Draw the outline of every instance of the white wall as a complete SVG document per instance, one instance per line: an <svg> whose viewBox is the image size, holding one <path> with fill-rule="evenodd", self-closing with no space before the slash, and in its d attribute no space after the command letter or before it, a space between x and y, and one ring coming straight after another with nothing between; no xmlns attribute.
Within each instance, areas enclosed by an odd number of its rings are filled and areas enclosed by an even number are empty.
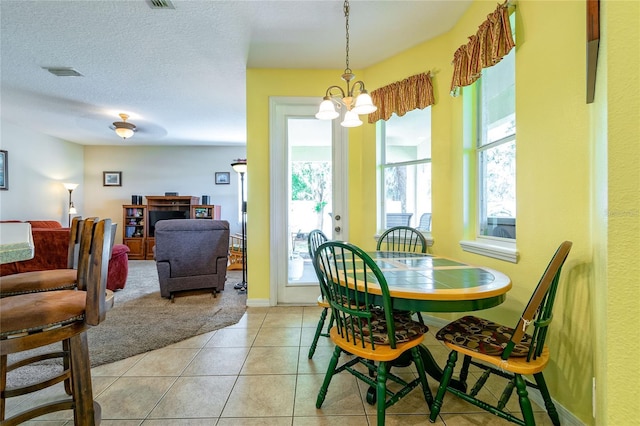
<svg viewBox="0 0 640 426"><path fill-rule="evenodd" d="M44 135L15 125L3 119L0 123L0 148L8 151L9 190L0 192L0 220L56 220L66 226L68 221L68 191L63 187L62 182L71 182L81 184L73 194L73 201L76 206L83 206L83 190L84 151L82 146Z"/></svg>
<svg viewBox="0 0 640 426"><path fill-rule="evenodd" d="M238 212L239 180L230 165L235 158L246 158L246 151L244 147L203 147L127 146L125 141L122 146L84 146L84 191L86 210L77 210L84 216L111 217L114 222L122 224L122 205L131 203L131 195L163 195L167 192L177 192L182 196L195 196L210 195L212 204L222 206L221 219L229 221L232 233L241 231ZM103 187L103 171L122 171L122 187ZM231 183L227 185L214 185L214 172L230 172ZM121 242L122 235L119 231L116 242Z"/></svg>
<svg viewBox="0 0 640 426"><path fill-rule="evenodd" d="M166 192L177 192L181 195L201 196L209 195L213 204L222 206L222 219L229 221L232 233L240 232L239 211L239 178L230 165L235 158L246 158L246 147L202 147L128 146L123 142L123 146L83 146L44 135L2 120L0 124L0 149L8 150L9 176L9 191L0 191L0 220L56 220L66 226L68 222L68 191L63 187L62 182L79 183L77 189L73 191L72 198L79 215L87 216L109 217L119 225L122 221L122 204L131 204L131 195L162 195ZM103 187L103 171L122 171L122 187ZM231 179L229 185L215 185L214 172L229 172ZM122 235L118 232L116 242L121 243Z"/></svg>

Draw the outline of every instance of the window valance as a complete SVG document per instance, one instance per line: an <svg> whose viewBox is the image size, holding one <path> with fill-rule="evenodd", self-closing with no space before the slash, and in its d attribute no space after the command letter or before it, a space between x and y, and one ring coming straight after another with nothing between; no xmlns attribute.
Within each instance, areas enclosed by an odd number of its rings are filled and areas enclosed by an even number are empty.
<svg viewBox="0 0 640 426"><path fill-rule="evenodd" d="M404 116L407 112L417 108L422 109L435 103L431 76L430 72L426 72L409 77L405 79L374 90L370 94L374 104L379 108L368 116L368 122L373 123L380 119L388 120L394 112L399 116Z"/></svg>
<svg viewBox="0 0 640 426"><path fill-rule="evenodd" d="M488 15L487 20L480 25L477 33L469 37L469 42L459 47L454 54L453 64L454 69L451 87L451 93L454 97L460 88L474 83L480 76L482 69L497 64L515 45L512 34L509 18L508 1L499 4L494 12Z"/></svg>

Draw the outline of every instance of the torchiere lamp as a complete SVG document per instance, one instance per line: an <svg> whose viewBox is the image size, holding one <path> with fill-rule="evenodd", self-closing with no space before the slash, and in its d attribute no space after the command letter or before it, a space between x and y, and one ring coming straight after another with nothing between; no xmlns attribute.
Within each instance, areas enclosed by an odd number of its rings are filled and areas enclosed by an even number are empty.
<svg viewBox="0 0 640 426"><path fill-rule="evenodd" d="M247 163L246 159L236 159L231 165L234 171L240 174L241 182L241 190L242 230L242 274L243 272L242 282L234 285L234 289L242 291L246 291L247 287L246 272L247 268L246 259L246 246L245 248L246 240L246 202L244 196L245 193L244 188L244 176L247 170Z"/></svg>
<svg viewBox="0 0 640 426"><path fill-rule="evenodd" d="M72 194L73 190L77 188L78 184L72 183L63 183L64 186L69 192L68 217L68 225L70 228L71 222L71 216L77 214L77 211L72 201Z"/></svg>

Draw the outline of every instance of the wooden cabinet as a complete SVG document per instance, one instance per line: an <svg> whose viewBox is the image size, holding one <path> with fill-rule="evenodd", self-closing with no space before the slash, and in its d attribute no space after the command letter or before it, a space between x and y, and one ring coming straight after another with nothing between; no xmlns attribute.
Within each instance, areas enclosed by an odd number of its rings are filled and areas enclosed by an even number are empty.
<svg viewBox="0 0 640 426"><path fill-rule="evenodd" d="M192 206L199 205L200 198L192 196L145 196L147 201L148 217L145 238L145 245L146 259L153 259L153 248L155 244L155 224L158 220L177 219L187 219L192 218Z"/></svg>
<svg viewBox="0 0 640 426"><path fill-rule="evenodd" d="M147 207L143 205L123 205L123 243L129 247L130 251L128 255L129 259L136 260L145 259L146 255L145 245L147 217Z"/></svg>
<svg viewBox="0 0 640 426"><path fill-rule="evenodd" d="M205 219L220 220L221 216L221 206L217 205L191 205L191 218L200 219Z"/></svg>
<svg viewBox="0 0 640 426"><path fill-rule="evenodd" d="M209 205L201 205L199 197L187 196L146 196L147 205L123 205L123 243L130 248L129 259L136 260L153 259L154 255L153 250L155 243L155 223L159 220L196 218L220 220L221 206Z"/></svg>

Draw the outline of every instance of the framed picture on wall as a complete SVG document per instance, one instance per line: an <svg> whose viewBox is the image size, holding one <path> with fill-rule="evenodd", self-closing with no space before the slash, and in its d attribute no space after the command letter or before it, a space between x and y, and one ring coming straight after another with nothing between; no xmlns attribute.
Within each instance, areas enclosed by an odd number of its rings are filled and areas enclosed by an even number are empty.
<svg viewBox="0 0 640 426"><path fill-rule="evenodd" d="M8 152L5 150L0 150L0 190L8 190Z"/></svg>
<svg viewBox="0 0 640 426"><path fill-rule="evenodd" d="M122 172L120 171L104 171L103 174L103 186L122 186Z"/></svg>
<svg viewBox="0 0 640 426"><path fill-rule="evenodd" d="M230 184L230 172L215 172L215 184L219 185L220 184Z"/></svg>

